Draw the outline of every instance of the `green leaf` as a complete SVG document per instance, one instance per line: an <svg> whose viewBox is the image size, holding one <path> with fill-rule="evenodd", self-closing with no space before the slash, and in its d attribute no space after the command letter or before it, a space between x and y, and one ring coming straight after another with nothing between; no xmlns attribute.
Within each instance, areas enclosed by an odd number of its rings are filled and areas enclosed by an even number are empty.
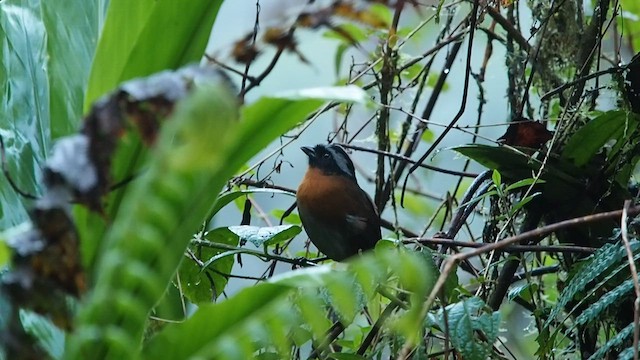
<svg viewBox="0 0 640 360"><path fill-rule="evenodd" d="M258 194L262 193L269 194L283 194L295 197L295 194L290 192L274 189L249 189L247 190L241 190L231 191L221 194L216 201L209 213L207 217L207 222L209 222L220 210L231 202L240 197L252 194Z"/></svg>
<svg viewBox="0 0 640 360"><path fill-rule="evenodd" d="M188 250L200 260L204 262L203 266L197 263L193 259L189 258L184 259L181 264L178 273L182 291L185 297L195 304L208 303L218 298L223 292L228 282L228 278L225 274L230 274L235 262L233 255L227 256L220 256L228 251L211 247L190 245ZM238 237L226 228L220 228L208 232L205 236L206 239L214 243L218 243L231 246L238 246L239 242Z"/></svg>
<svg viewBox="0 0 640 360"><path fill-rule="evenodd" d="M222 0L195 0L184 3L171 0L110 0L107 12L93 60L84 99L84 111L88 110L92 103L107 93L116 89L123 81L152 74L161 70L172 69L201 60L215 19ZM148 150L142 146L138 135L129 133L119 143L117 151L113 158L111 175L115 182L137 177L147 160ZM87 265L95 263L93 255L101 245L108 227L103 217L89 212L84 208L75 207L74 212L82 242L83 262ZM110 220L117 217L124 197L131 184L120 187L112 192L105 201L108 205L105 212Z"/></svg>
<svg viewBox="0 0 640 360"><path fill-rule="evenodd" d="M325 296L327 302L345 324L351 323L360 311L366 306L367 298L363 289L350 272L344 276L335 277L326 283L326 292L322 290L321 294Z"/></svg>
<svg viewBox="0 0 640 360"><path fill-rule="evenodd" d="M632 321L631 323L606 342L606 343L598 348L598 350L589 357L588 360L592 360L603 359L608 352L612 349L620 346L621 344L629 339L633 338L634 327L634 323ZM633 352L630 354L633 355Z"/></svg>
<svg viewBox="0 0 640 360"><path fill-rule="evenodd" d="M509 210L510 216L514 214L535 198L542 195L542 193L540 192L536 192L526 197L519 201Z"/></svg>
<svg viewBox="0 0 640 360"><path fill-rule="evenodd" d="M84 90L91 60L94 52L103 1L65 0L9 0L0 2L0 91L3 95L0 105L0 134L4 141L9 173L20 190L37 195L42 183L39 171L51 146L51 140L76 130L82 109ZM21 197L9 185L4 175L0 180L0 227L5 228L17 224L27 219L27 213Z"/></svg>
<svg viewBox="0 0 640 360"><path fill-rule="evenodd" d="M535 284L529 283L525 283L525 284L513 286L509 291L507 297L509 301L513 301L516 297L520 296L527 301L531 301L534 293L538 291L538 285L534 283Z"/></svg>
<svg viewBox="0 0 640 360"><path fill-rule="evenodd" d="M348 23L339 24L341 25L334 28L340 29L340 33L334 30L330 30L324 33L322 36L331 39L335 39L350 46L353 45L351 40L352 39L357 42L361 42L367 40L369 36L363 27L360 25L346 22ZM351 39L349 39L342 34L343 32L348 35Z"/></svg>
<svg viewBox="0 0 640 360"><path fill-rule="evenodd" d="M50 116L48 102L49 93L46 66L46 33L40 17L40 4L38 0L13 0L0 2L0 93L3 94L0 102L0 134L3 138L8 165L8 171L17 186L24 191L34 194L38 193L41 181L34 171L42 164L51 145L50 128ZM21 198L11 187L4 175L0 179L0 227L5 228L19 224L28 218L26 208Z"/></svg>
<svg viewBox="0 0 640 360"><path fill-rule="evenodd" d="M370 6L368 10L372 16L376 17L378 21L382 21L382 23L387 24L391 24L393 19L393 14L391 10L388 6L381 4L375 4L375 3Z"/></svg>
<svg viewBox="0 0 640 360"><path fill-rule="evenodd" d="M637 34L640 30L640 23L638 15L640 15L640 5L636 1L632 0L621 0L621 6L623 10L620 15L622 16L623 20L618 23L619 31L624 31L631 34ZM634 53L640 51L640 38L635 36L629 41L631 41Z"/></svg>
<svg viewBox="0 0 640 360"><path fill-rule="evenodd" d="M632 114L622 111L609 111L589 121L570 137L562 153L562 157L573 161L576 166L582 166L588 163L600 150L606 143L613 139L621 141L623 137L631 135L634 129L638 128L638 119Z"/></svg>
<svg viewBox="0 0 640 360"><path fill-rule="evenodd" d="M585 324L591 321L597 320L602 312L617 302L621 301L625 296L633 290L633 279L627 279L610 291L609 291L593 303L576 318L574 326Z"/></svg>
<svg viewBox="0 0 640 360"><path fill-rule="evenodd" d="M228 227L229 231L235 234L243 241L249 241L257 247L272 245L291 239L301 232L301 227L294 225L284 225L268 227L260 227L244 225L239 226L232 226Z"/></svg>
<svg viewBox="0 0 640 360"><path fill-rule="evenodd" d="M424 261L425 265L428 270L429 276L426 276L424 280L427 288L432 288L435 284L437 279L440 275L440 271L434 260L434 254L432 250L426 247L422 247L418 254L421 254ZM449 297L451 295L452 285L454 289L457 285L457 274L455 274L455 270L454 268L447 279L448 286L445 286L445 296Z"/></svg>
<svg viewBox="0 0 640 360"><path fill-rule="evenodd" d="M285 210L277 209L275 209L271 211L271 213L276 219L280 220L280 219L285 223L296 225L301 225L301 220L298 214L293 212L289 214L284 218L283 217L285 213Z"/></svg>
<svg viewBox="0 0 640 360"><path fill-rule="evenodd" d="M506 187L506 191L509 192L509 191L524 187L528 187L532 185L533 184L541 184L545 183L545 181L540 179L530 178L526 179L520 180L511 184Z"/></svg>
<svg viewBox="0 0 640 360"><path fill-rule="evenodd" d="M427 143L433 143L435 136L432 130L428 129L424 129L423 134L422 132L421 140L426 142Z"/></svg>
<svg viewBox="0 0 640 360"><path fill-rule="evenodd" d="M143 359L168 358L215 358L238 359L254 358L257 352L276 351L281 358L288 358L293 343L305 342L311 337L323 339L332 322L327 315L327 302L322 300L318 292L324 295L343 317L352 316L363 305L362 296L369 300L373 295L370 289L385 285L391 280L395 287L399 282L405 291L413 294L414 306L409 312L415 314L429 289L424 280L425 276L434 277L424 265L424 258L412 252L395 249L388 251L369 252L350 261L348 267L337 263L292 271L275 276L267 282L244 290L234 297L217 304L203 304L193 316L181 324L170 324L146 344L143 350ZM295 337L296 330L302 327L305 333ZM409 321L415 321L416 317L410 314L404 317ZM363 288L354 292L354 285Z"/></svg>
<svg viewBox="0 0 640 360"><path fill-rule="evenodd" d="M424 65L418 62L410 66L402 71L401 74L402 77L407 80L412 80L414 79L421 74L424 68ZM404 60L404 56L403 55L402 60ZM423 140L427 141L429 140L425 139ZM433 136L433 133L430 135Z"/></svg>
<svg viewBox="0 0 640 360"><path fill-rule="evenodd" d="M232 328L238 324L248 322L268 311L272 304L285 297L291 292L291 288L271 283L265 283L257 286L246 288L230 299L219 304L203 304L198 309L189 319L182 323L169 325L146 344L143 350L143 359L177 359L196 358L200 355L210 359L211 355L204 356L206 348L212 343L218 340Z"/></svg>
<svg viewBox="0 0 640 360"><path fill-rule="evenodd" d="M281 98L270 98L264 97L242 108L242 120L239 131L239 136L244 142L238 145L235 150L242 154L256 154L274 139L286 132L303 121L309 114L324 102L321 100L313 99L297 100L299 101Z"/></svg>
<svg viewBox="0 0 640 360"><path fill-rule="evenodd" d="M499 196L502 196L502 187L501 189L502 180L500 172L498 170L494 169L492 173L492 181L495 186L496 191L498 192Z"/></svg>
<svg viewBox="0 0 640 360"><path fill-rule="evenodd" d="M458 146L451 149L465 156L474 160L489 169L496 169L500 171L502 175L515 179L530 178L531 169L538 169L530 163L529 159L525 154L514 151L505 147L496 147L478 144L470 145Z"/></svg>
<svg viewBox="0 0 640 360"><path fill-rule="evenodd" d="M483 312L484 303L479 297L473 297L446 307L447 314L446 318L447 324L445 328L445 317L441 309L438 313L437 320L441 329L449 329L451 342L454 347L460 352L464 359L476 360L482 360L487 359L492 351L492 344L496 339L498 334L500 322L500 312L486 313ZM486 337L486 341L480 340L475 333L479 330L483 332Z"/></svg>
<svg viewBox="0 0 640 360"><path fill-rule="evenodd" d="M466 203L460 205L460 207L474 204L485 199L486 198L499 194L497 190L493 189L495 190L491 190L484 193L471 199L471 200Z"/></svg>
<svg viewBox="0 0 640 360"><path fill-rule="evenodd" d="M431 288L434 286L437 279L441 273L439 268L434 261L434 256L438 256L430 248L422 247L418 253L422 255L429 273L434 275L429 276L425 279L427 288ZM453 266L453 267L446 280L443 288L443 292L446 299L451 300L457 296L455 289L459 286L459 281L457 273L458 264Z"/></svg>
<svg viewBox="0 0 640 360"><path fill-rule="evenodd" d="M497 169L500 173L502 177L514 181L531 178L531 173L539 171L541 163L537 160L531 158L525 154L506 147L496 147L479 144L468 145L453 147L451 149L461 154L474 160L484 166L490 169ZM582 183L578 179L586 176L583 170L579 169L569 162L551 156L545 166L542 179L551 184L548 188L570 194L572 193L571 188L576 186L581 187Z"/></svg>
<svg viewBox="0 0 640 360"><path fill-rule="evenodd" d="M20 308L19 313L20 320L26 333L29 334L35 338L38 345L53 359L61 359L64 351L65 339L65 333L51 322L48 318L33 312L21 309Z"/></svg>
<svg viewBox="0 0 640 360"><path fill-rule="evenodd" d="M620 244L605 244L592 255L588 258L588 262L574 275L566 288L562 292L557 302L544 325L547 328L565 306L581 291L585 289L587 285L603 274L610 267L626 257L626 253L624 247ZM637 251L640 246L640 242L634 240L631 244L632 251Z"/></svg>
<svg viewBox="0 0 640 360"><path fill-rule="evenodd" d="M105 8L106 0L68 0L40 0L42 16L47 35L47 51L49 55L47 59L49 89L50 93L49 105L51 117L51 134L54 139L77 131L82 116L85 90L93 57L95 50L102 21L101 16Z"/></svg>
<svg viewBox="0 0 640 360"><path fill-rule="evenodd" d="M444 293L449 302L453 302L457 300L458 293L457 289L459 289L460 284L457 272L458 268L458 264L455 264L445 282L444 287Z"/></svg>
<svg viewBox="0 0 640 360"><path fill-rule="evenodd" d="M323 286L334 271L330 264L327 264L318 266L301 269L276 275L269 279L269 282L272 283L293 288L299 288L303 287L310 288L315 288Z"/></svg>
<svg viewBox="0 0 640 360"><path fill-rule="evenodd" d="M113 89L123 81L137 77L144 76L166 69L175 69L186 64L199 61L202 57L222 0L191 0L185 3L171 0L141 0L137 1L121 0L111 0L91 71L85 102L85 109L98 98Z"/></svg>
<svg viewBox="0 0 640 360"><path fill-rule="evenodd" d="M432 259L429 260L427 256L410 252L404 248L399 248L391 251L381 251L379 256L382 255L386 265L397 275L401 286L407 289L417 289L410 295L410 302L415 305L399 317L394 326L407 340L410 343L415 344L421 336L423 329L422 325L424 315L421 314L421 306L417 305L422 303L435 282L437 274L433 272Z"/></svg>

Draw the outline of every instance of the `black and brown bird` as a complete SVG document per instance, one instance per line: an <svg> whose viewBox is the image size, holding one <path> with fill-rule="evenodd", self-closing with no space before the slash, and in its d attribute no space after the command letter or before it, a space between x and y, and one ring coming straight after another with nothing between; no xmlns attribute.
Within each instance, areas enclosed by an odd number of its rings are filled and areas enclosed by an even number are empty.
<svg viewBox="0 0 640 360"><path fill-rule="evenodd" d="M353 163L344 149L337 145L324 145L320 144L313 147L301 147L309 159L309 167L297 191L297 203L301 220L307 234L312 243L324 254L331 259L341 261L353 256L363 251L372 249L381 237L380 219L377 211L369 195L358 186Z"/></svg>

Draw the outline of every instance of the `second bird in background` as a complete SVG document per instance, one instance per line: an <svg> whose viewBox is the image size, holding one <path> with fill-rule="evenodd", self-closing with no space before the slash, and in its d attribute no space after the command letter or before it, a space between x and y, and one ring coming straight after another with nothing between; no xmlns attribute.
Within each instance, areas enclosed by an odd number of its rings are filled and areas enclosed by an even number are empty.
<svg viewBox="0 0 640 360"><path fill-rule="evenodd" d="M326 256L337 261L342 261L363 251L372 249L381 237L380 220L378 213L371 199L366 192L359 187L355 174L354 165L345 150L337 145L324 145L320 144L313 147L301 147L309 159L309 167L298 189L296 197L300 217L304 228L312 243Z"/></svg>

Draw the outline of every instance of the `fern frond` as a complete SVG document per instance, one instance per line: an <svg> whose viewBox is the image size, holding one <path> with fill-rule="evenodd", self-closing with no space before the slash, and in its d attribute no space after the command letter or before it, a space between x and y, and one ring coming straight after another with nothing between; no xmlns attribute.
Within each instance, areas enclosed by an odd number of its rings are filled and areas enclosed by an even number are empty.
<svg viewBox="0 0 640 360"><path fill-rule="evenodd" d="M622 330L615 336L606 343L599 348L594 354L590 356L588 360L594 360L603 359L606 353L613 348L618 346L621 344L633 335L634 324L632 322Z"/></svg>
<svg viewBox="0 0 640 360"><path fill-rule="evenodd" d="M611 305L619 301L622 297L630 292L633 288L633 279L628 279L618 286L605 294L604 296L590 306L585 310L576 318L576 322L572 328L579 325L585 324L594 320L597 320L601 313Z"/></svg>
<svg viewBox="0 0 640 360"><path fill-rule="evenodd" d="M634 358L634 348L635 347L631 346L622 351L618 356L618 360L629 360Z"/></svg>
<svg viewBox="0 0 640 360"><path fill-rule="evenodd" d="M585 290L587 285L602 275L609 268L626 257L625 248L620 244L606 244L592 255L590 257L586 264L581 268L561 294L557 302L544 325L547 328L551 323L566 306L580 292ZM637 251L640 246L640 242L634 241L631 243L632 251Z"/></svg>

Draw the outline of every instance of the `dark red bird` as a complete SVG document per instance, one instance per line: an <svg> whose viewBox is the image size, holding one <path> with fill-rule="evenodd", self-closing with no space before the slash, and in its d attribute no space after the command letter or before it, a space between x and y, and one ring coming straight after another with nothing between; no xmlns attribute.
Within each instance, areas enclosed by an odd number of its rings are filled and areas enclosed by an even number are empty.
<svg viewBox="0 0 640 360"><path fill-rule="evenodd" d="M356 179L353 163L343 148L337 145L320 145L313 147L305 147L301 148L309 158L309 167L297 191L297 203L303 226L312 243L329 258L338 261L342 261L363 251L372 249L381 237L380 220L378 213L370 197L359 186Z"/></svg>

